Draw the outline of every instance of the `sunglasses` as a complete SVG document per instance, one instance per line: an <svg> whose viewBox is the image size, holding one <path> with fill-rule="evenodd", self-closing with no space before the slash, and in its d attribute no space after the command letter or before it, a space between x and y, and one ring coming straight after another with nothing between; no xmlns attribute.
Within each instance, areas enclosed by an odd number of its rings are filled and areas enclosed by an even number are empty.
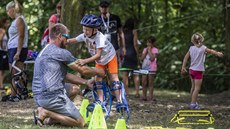
<svg viewBox="0 0 230 129"><path fill-rule="evenodd" d="M70 39L71 38L69 34L63 34L61 35L67 39Z"/></svg>

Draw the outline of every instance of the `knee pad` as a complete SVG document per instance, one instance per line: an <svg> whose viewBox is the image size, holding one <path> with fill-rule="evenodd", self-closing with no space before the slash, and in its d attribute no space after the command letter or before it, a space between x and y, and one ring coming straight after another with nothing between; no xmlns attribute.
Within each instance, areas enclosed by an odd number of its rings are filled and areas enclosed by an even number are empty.
<svg viewBox="0 0 230 129"><path fill-rule="evenodd" d="M119 90L122 89L122 86L120 81L113 81L111 84L111 91Z"/></svg>
<svg viewBox="0 0 230 129"><path fill-rule="evenodd" d="M113 91L117 90L121 90L121 99L123 100L121 100L123 104L128 105L127 102L126 98L126 94L123 82L119 81L116 81L112 82L112 83L111 87L112 85L111 90Z"/></svg>
<svg viewBox="0 0 230 129"><path fill-rule="evenodd" d="M128 103L126 98L126 94L123 82L119 81L115 81L117 82L112 82L112 86L114 86L110 89L115 90L121 90L121 102L117 102L116 105L116 111L119 112L122 110L126 112L127 114L127 121L129 120L130 114Z"/></svg>
<svg viewBox="0 0 230 129"><path fill-rule="evenodd" d="M106 82L102 81L95 82L95 85L93 87L93 93L95 100L98 100L97 91L98 90L102 90L103 91L103 95L105 99L107 97L106 94Z"/></svg>

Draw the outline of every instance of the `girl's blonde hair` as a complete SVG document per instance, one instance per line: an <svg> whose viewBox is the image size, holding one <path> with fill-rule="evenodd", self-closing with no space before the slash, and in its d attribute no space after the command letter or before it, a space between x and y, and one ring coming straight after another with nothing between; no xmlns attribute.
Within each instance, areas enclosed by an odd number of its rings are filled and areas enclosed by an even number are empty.
<svg viewBox="0 0 230 129"><path fill-rule="evenodd" d="M19 2L16 0L9 2L6 7L6 11L7 10L11 8L14 8L16 16L18 16L22 14L22 11L23 9Z"/></svg>
<svg viewBox="0 0 230 129"><path fill-rule="evenodd" d="M203 43L204 39L205 38L201 35L203 34L198 33L194 33L196 34L193 34L191 38L191 42L194 44L201 45Z"/></svg>

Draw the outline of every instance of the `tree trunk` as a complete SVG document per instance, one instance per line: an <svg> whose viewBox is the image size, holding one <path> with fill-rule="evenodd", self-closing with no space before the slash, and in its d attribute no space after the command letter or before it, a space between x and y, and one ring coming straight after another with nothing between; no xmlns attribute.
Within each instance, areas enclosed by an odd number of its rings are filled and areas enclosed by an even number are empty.
<svg viewBox="0 0 230 129"><path fill-rule="evenodd" d="M223 7L227 9L224 9L224 17L225 21L224 19L225 31L225 44L226 46L225 51L225 55L224 62L226 67L229 72L230 70L230 7L226 7L230 4L230 0L223 0ZM224 80L224 84L222 85L226 85L229 86L229 77L226 77L225 75Z"/></svg>
<svg viewBox="0 0 230 129"><path fill-rule="evenodd" d="M225 41L226 47L225 54L227 58L228 63L230 63L229 60L230 62L230 7L227 7L225 11ZM230 4L230 0L225 0L225 5L229 5Z"/></svg>
<svg viewBox="0 0 230 129"><path fill-rule="evenodd" d="M81 33L82 31L82 26L80 25L80 21L81 19L84 15L85 11L83 6L85 6L82 4L83 0L62 0L62 17L61 22L65 25L66 25L70 32L69 34L73 37L75 37ZM67 48L75 57L80 58L81 58L81 50L82 44L70 44L72 45L68 45Z"/></svg>

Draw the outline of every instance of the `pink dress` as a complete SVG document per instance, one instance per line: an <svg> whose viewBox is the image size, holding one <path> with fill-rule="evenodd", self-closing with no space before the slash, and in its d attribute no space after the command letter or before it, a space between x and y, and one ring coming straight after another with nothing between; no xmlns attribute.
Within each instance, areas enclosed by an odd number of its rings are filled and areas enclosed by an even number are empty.
<svg viewBox="0 0 230 129"><path fill-rule="evenodd" d="M142 66L143 71L144 70L147 70L152 72L156 72L157 70L157 58L156 58L152 61L151 62L150 57L148 53L143 61ZM158 49L154 47L152 49L152 53L156 56L158 53ZM144 54L147 50L147 48L144 48L143 52Z"/></svg>

